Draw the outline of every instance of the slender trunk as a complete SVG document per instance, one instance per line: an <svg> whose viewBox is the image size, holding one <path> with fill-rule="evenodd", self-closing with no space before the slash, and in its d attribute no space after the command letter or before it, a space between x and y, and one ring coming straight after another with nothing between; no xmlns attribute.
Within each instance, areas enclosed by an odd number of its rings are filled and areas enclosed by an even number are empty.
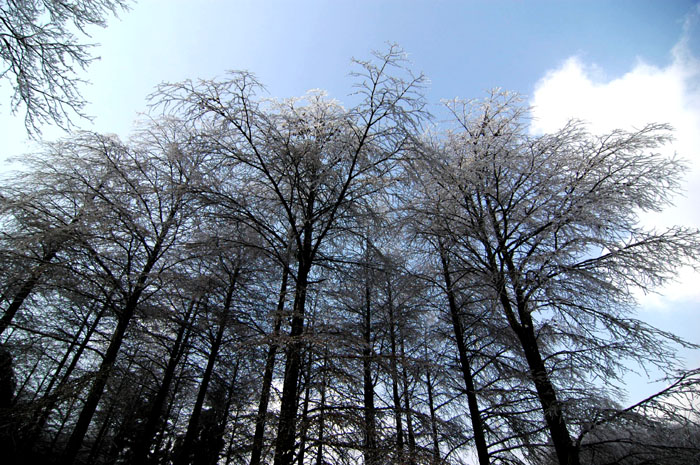
<svg viewBox="0 0 700 465"><path fill-rule="evenodd" d="M95 463L100 450L101 444L109 429L110 424L112 420L112 415L117 406L117 402L112 402L109 406L108 410L97 436L91 447L90 453L85 463L90 464ZM126 383L130 381L128 377L123 377L118 385L116 392L124 392ZM137 351L129 361L125 371L127 372L131 371ZM146 383L142 382L140 384L142 393ZM116 454L111 454L113 458ZM136 396L137 400L140 396ZM116 449L115 452L119 452Z"/></svg>
<svg viewBox="0 0 700 465"><path fill-rule="evenodd" d="M65 465L72 465L78 453L85 435L101 397L123 341L126 330L134 315L142 294L147 285L149 274L159 259L167 235L174 222L175 217L180 205L175 205L170 211L166 220L163 225L147 258L143 268L139 274L134 287L127 299L124 308L119 316L117 326L112 336L108 347L75 427L67 444L61 463Z"/></svg>
<svg viewBox="0 0 700 465"><path fill-rule="evenodd" d="M391 351L390 360L390 367L392 382L392 390L397 436L397 442L396 447L399 461L403 462L404 448L404 443L401 410L401 404L398 387L397 353L395 327L395 319L391 288L391 284L388 287L388 300L390 332L390 347Z"/></svg>
<svg viewBox="0 0 700 465"><path fill-rule="evenodd" d="M374 385L372 377L372 362L373 354L371 334L371 295L369 275L365 282L364 312L363 317L363 347L362 351L363 369L363 388L365 435L364 454L365 464L369 465L373 465L377 463L376 412L374 400Z"/></svg>
<svg viewBox="0 0 700 465"><path fill-rule="evenodd" d="M231 305L235 285L239 269L236 269L231 282L228 287L223 309L222 308L216 335L211 347L207 363L190 419L185 437L178 457L175 462L176 465L185 465L190 463L191 450L193 446L198 433L199 419L213 371L223 339L228 320L228 315Z"/></svg>
<svg viewBox="0 0 700 465"><path fill-rule="evenodd" d="M304 397L301 422L299 453L297 459L299 465L303 465L304 461L306 441L307 437L309 419L308 418L311 385L312 353L309 349L309 355L304 377L305 381Z"/></svg>
<svg viewBox="0 0 700 465"><path fill-rule="evenodd" d="M73 463L79 451L83 440L101 397L123 341L126 330L135 311L138 297L134 295L128 302L126 307L118 320L117 325L113 333L107 350L98 370L96 377L86 398L86 400L75 427L68 442L64 453L63 462L64 465L69 465Z"/></svg>
<svg viewBox="0 0 700 465"><path fill-rule="evenodd" d="M143 404L141 400L144 396L148 375L145 373L138 379L131 380L129 388L124 389L124 381L130 377L122 377L119 387L115 392L115 398L119 399L125 391L131 391L134 386L138 386L138 390L129 393L132 398L129 403L124 405L124 409L118 419L119 421L116 434L110 441L111 445L108 449L108 457L116 458L123 452L130 452L131 447L130 442L135 440L134 429L139 427L136 421L141 415ZM130 365L125 371L126 373L130 372Z"/></svg>
<svg viewBox="0 0 700 465"><path fill-rule="evenodd" d="M44 427L58 400L60 393L69 382L73 371L77 365L83 353L87 347L104 314L111 304L111 295L110 295L88 329L81 343L78 347L55 389L54 384L58 378L58 368L55 376L47 388L46 395L47 403L44 408L37 412L32 422L31 429L27 436L25 444L29 445L35 442L39 434ZM70 356L70 349L66 352L65 357ZM76 341L79 334L76 334Z"/></svg>
<svg viewBox="0 0 700 465"><path fill-rule="evenodd" d="M47 371L42 377L41 381L38 386L32 389L33 393L29 402L34 404L40 396L43 390L45 396L47 391L44 391L44 386L50 378L49 385L55 380L55 371L62 369L62 365L64 365L67 358L68 357L64 355L54 371L54 375Z"/></svg>
<svg viewBox="0 0 700 465"><path fill-rule="evenodd" d="M220 417L217 419L222 427L220 427L222 442L228 420L228 416L233 403L234 395L237 385L238 376L242 355L238 352L236 359L235 367L226 391L226 401L224 409L220 413ZM238 409L234 420L234 424L231 433L233 436L236 432L239 410L241 409Z"/></svg>
<svg viewBox="0 0 700 465"><path fill-rule="evenodd" d="M578 448L573 443L566 424L560 402L557 397L555 388L552 383L540 352L534 328L534 323L528 309L525 297L516 277L517 272L511 256L506 252L501 252L501 259L506 265L515 296L518 318L516 318L514 310L505 289L505 276L501 275L499 286L499 297L508 322L520 341L530 371L530 375L535 386L537 393L556 453L560 465L579 465L580 461Z"/></svg>
<svg viewBox="0 0 700 465"><path fill-rule="evenodd" d="M44 394L43 399L46 405L36 410L33 415L20 439L20 448L29 451L35 443L37 439L56 403L56 399L52 397L53 389L59 378L59 374L67 363L73 349L80 338L82 329L88 322L84 321L82 327L75 334L63 356L57 366ZM88 338L90 333L88 330Z"/></svg>
<svg viewBox="0 0 700 465"><path fill-rule="evenodd" d="M230 432L231 438L222 458L222 448L226 445L225 436L229 418L229 413L233 403L234 393L236 389L239 370L242 355L238 352L232 375L230 377L230 381L226 387L226 399L223 410L216 405L214 406L215 412L215 430L213 431L214 439L208 439L206 440L215 446L209 446L207 451L209 455L209 459L206 463L213 465L220 463L220 459L225 458L228 463L229 459L229 447L237 432L238 420L240 409L240 405L237 409L233 425Z"/></svg>
<svg viewBox="0 0 700 465"><path fill-rule="evenodd" d="M426 383L428 398L428 403L430 415L431 429L431 433L433 445L433 463L438 464L440 460L439 439L437 425L436 410L434 400L433 383L430 372L430 368L429 365L426 369Z"/></svg>
<svg viewBox="0 0 700 465"><path fill-rule="evenodd" d="M199 387L198 394L190 417L186 434L179 454L175 464L180 465L190 464L191 449L193 448L196 437L198 433L199 419L213 371L224 332L224 325L220 325L215 336L215 340L212 345L203 377Z"/></svg>
<svg viewBox="0 0 700 465"><path fill-rule="evenodd" d="M447 253L441 242L439 248L440 255L449 309L453 326L460 364L460 366L465 384L468 404L470 412L470 417L474 434L475 444L480 465L488 465L490 461L487 444L486 443L483 423L478 405L478 401L467 350L465 345L464 332L461 319L454 292L451 274L450 273Z"/></svg>
<svg viewBox="0 0 700 465"><path fill-rule="evenodd" d="M109 428L112 416L116 403L112 403L109 408L96 437L91 447L86 463L91 464L96 462L97 457L99 453L100 448Z"/></svg>
<svg viewBox="0 0 700 465"><path fill-rule="evenodd" d="M43 358L43 355L39 355L36 359L29 373L25 375L24 379L22 383L17 390L14 397L14 402L21 398L26 386L32 378L34 374L38 368Z"/></svg>
<svg viewBox="0 0 700 465"><path fill-rule="evenodd" d="M295 444L296 419L298 404L298 396L297 387L301 363L301 353L303 345L301 338L304 327L304 314L309 272L311 267L311 233L309 225L304 235L304 248L300 253L290 334L290 339L286 352L286 362L277 439L275 448L274 465L291 465L293 461Z"/></svg>
<svg viewBox="0 0 700 465"><path fill-rule="evenodd" d="M521 343L536 390L560 465L579 465L580 461L578 450L574 445L565 422L561 406L540 353L531 317L528 312L520 312L522 325L515 331Z"/></svg>
<svg viewBox="0 0 700 465"><path fill-rule="evenodd" d="M322 376L322 383L320 389L320 394L321 396L319 410L318 444L316 459L316 465L323 465L323 443L324 439L325 417L326 386L327 378L328 350L325 348L324 355L324 360Z"/></svg>
<svg viewBox="0 0 700 465"><path fill-rule="evenodd" d="M233 427L231 431L226 451L225 461L225 465L230 465L233 459L234 445L241 412L241 405L240 402L236 410L236 414L234 418Z"/></svg>
<svg viewBox="0 0 700 465"><path fill-rule="evenodd" d="M519 269L515 266L511 253L508 249L504 235L499 229L495 227L494 232L499 246L495 251L489 244L484 243L490 268L497 281L498 296L507 321L519 340L525 356L533 383L536 389L554 448L560 465L579 465L579 452L570 437L561 406L541 355L527 301L522 287L519 282L521 278ZM498 224L495 209L486 198L486 204L493 224ZM509 279L514 296L517 312L517 317L506 288L506 283Z"/></svg>
<svg viewBox="0 0 700 465"><path fill-rule="evenodd" d="M262 452L264 444L264 436L266 420L274 369L276 354L279 346L277 341L279 337L280 332L288 282L289 272L288 264L284 265L278 303L275 315L273 332L271 341L266 358L266 362L261 392L256 419L256 424L251 453L250 465L259 465L261 460Z"/></svg>
<svg viewBox="0 0 700 465"><path fill-rule="evenodd" d="M75 405L78 400L76 396L72 396L70 400L70 405L65 411L59 427L56 432L53 436L50 444L48 450L52 451L56 451L56 445L68 423L69 419L72 415Z"/></svg>
<svg viewBox="0 0 700 465"><path fill-rule="evenodd" d="M173 414L176 398L176 393L178 393L183 380L186 376L188 359L190 352L185 350L182 357L182 363L180 363L180 370L179 375L175 377L172 393L169 397L163 418L172 420L172 424L177 425L179 422L180 413L183 407L178 408L175 414ZM168 422L161 422L157 430L153 440L153 450L160 451L172 450L172 435L168 437L168 441L164 447L163 443L166 436L166 432Z"/></svg>
<svg viewBox="0 0 700 465"><path fill-rule="evenodd" d="M406 421L409 456L408 464L415 464L415 452L416 448L415 437L413 427L411 409L409 395L409 386L406 365L406 361L404 345L404 338L403 331L401 331L402 325L399 323L400 339L400 347L402 363L402 376L404 400L404 406Z"/></svg>
<svg viewBox="0 0 700 465"><path fill-rule="evenodd" d="M191 319L195 312L195 308L198 303L193 299L188 308L183 320L180 324L175 342L170 351L170 355L159 387L150 409L143 432L134 447L133 464L140 464L147 463L148 459L149 450L163 415L163 409L174 377L177 366L181 359L187 345L189 337L191 333Z"/></svg>
<svg viewBox="0 0 700 465"><path fill-rule="evenodd" d="M90 449L90 452L86 461L84 462L90 464L95 462L94 458L99 454L102 441L107 432L112 421L112 416L117 406L117 402L111 402L103 419L102 424L98 432L98 434ZM123 376L115 392L123 392L126 383L128 378ZM138 353L138 350L130 360L124 372L129 372L133 365L133 361ZM143 389L143 385L141 382L141 389Z"/></svg>

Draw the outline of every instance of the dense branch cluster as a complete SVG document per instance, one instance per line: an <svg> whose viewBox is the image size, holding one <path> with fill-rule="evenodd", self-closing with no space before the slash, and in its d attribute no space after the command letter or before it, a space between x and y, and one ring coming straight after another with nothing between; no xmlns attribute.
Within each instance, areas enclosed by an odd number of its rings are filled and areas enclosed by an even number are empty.
<svg viewBox="0 0 700 465"><path fill-rule="evenodd" d="M555 133L536 137L527 133L527 109L512 93L494 92L483 100L449 103L454 125L447 130L423 131L427 121L420 89L424 81L405 67L400 49L357 63L355 106L347 109L318 90L293 100L260 99L261 86L250 73L233 73L224 80L163 84L152 96L154 116L126 142L101 134L79 133L27 158L27 169L5 180L0 191L0 441L7 463L174 464L510 464L697 463L700 453L700 420L697 415L698 371L681 371L674 350L693 345L634 319L634 292L667 282L681 265L697 265L700 234L684 227L652 232L639 226L638 212L663 209L677 190L684 164L657 152L670 140L670 128L658 124L594 137L576 120ZM669 388L637 404L623 407L618 387L622 375L635 364L665 371Z"/></svg>
<svg viewBox="0 0 700 465"><path fill-rule="evenodd" d="M75 33L87 35L86 27L93 26L105 27L107 16L127 7L127 0L1 0L0 8L0 77L8 80L13 90L11 108L13 112L23 107L25 111L25 126L30 133L36 134L43 123L54 123L62 127L70 126L74 117L86 117L83 109L86 103L82 97L79 88L84 82L76 73L76 69L85 69L95 58L88 52L93 45L81 43Z"/></svg>

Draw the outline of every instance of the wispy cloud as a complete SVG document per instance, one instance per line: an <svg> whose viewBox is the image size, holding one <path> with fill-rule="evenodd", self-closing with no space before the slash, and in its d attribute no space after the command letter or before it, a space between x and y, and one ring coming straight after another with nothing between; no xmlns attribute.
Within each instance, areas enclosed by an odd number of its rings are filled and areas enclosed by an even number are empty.
<svg viewBox="0 0 700 465"><path fill-rule="evenodd" d="M683 185L683 196L676 199L675 206L659 214L643 215L643 222L652 227L662 227L676 224L696 227L700 227L700 59L693 54L692 45L700 31L700 3L686 18L680 39L669 53L670 63L665 66L652 65L640 58L631 70L619 77L607 78L603 69L593 63L587 63L577 56L570 57L558 68L547 72L536 85L531 102L534 119L530 127L533 133L550 132L562 127L567 120L574 118L586 121L591 131L601 133L617 128L628 129L639 128L650 122L670 123L674 128L675 141L668 149L687 161L690 168ZM659 290L662 296L644 297L644 307L668 308L673 301L700 301L700 275L690 270L679 270L677 281Z"/></svg>

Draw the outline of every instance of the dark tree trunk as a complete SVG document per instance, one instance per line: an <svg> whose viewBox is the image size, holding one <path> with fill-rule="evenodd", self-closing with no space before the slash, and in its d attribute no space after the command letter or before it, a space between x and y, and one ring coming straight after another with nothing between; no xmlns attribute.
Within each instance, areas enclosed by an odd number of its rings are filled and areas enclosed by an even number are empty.
<svg viewBox="0 0 700 465"><path fill-rule="evenodd" d="M290 338L286 352L286 362L277 439L275 448L274 465L292 465L294 456L295 442L296 419L298 404L298 394L297 387L301 365L301 356L303 345L302 336L304 328L304 316L308 282L308 277L311 267L312 253L312 233L311 224L307 223L304 229L303 241L301 249L298 254L299 258L298 272L296 277L295 294L291 323ZM311 217L311 212L307 213Z"/></svg>
<svg viewBox="0 0 700 465"><path fill-rule="evenodd" d="M33 365L29 373L24 376L24 380L17 390L15 394L15 400L22 397L26 386L33 377L36 371L41 363L43 358L43 354L38 356L35 360Z"/></svg>
<svg viewBox="0 0 700 465"><path fill-rule="evenodd" d="M365 419L365 463L368 465L375 465L377 462L377 440L376 409L374 405L374 383L372 379L372 320L370 296L369 278L365 284L365 306L362 336L362 366L363 394Z"/></svg>
<svg viewBox="0 0 700 465"><path fill-rule="evenodd" d="M459 358L460 366L465 384L468 404L470 412L470 417L474 434L475 444L480 465L488 465L490 461L481 415L478 404L474 382L471 370L471 366L467 350L465 345L464 332L461 319L454 292L447 253L442 244L443 243L439 243L439 250L443 271L443 275L448 302Z"/></svg>
<svg viewBox="0 0 700 465"><path fill-rule="evenodd" d="M530 374L536 389L543 412L560 465L579 465L580 461L578 450L573 443L566 425L560 403L557 397L555 389L551 382L539 349L531 318L528 312L519 312L522 324L515 331L521 343L530 370Z"/></svg>
<svg viewBox="0 0 700 465"><path fill-rule="evenodd" d="M401 357L402 361L402 376L404 399L404 407L406 420L407 434L409 455L408 464L415 464L415 452L416 450L415 435L413 428L411 409L410 403L409 386L406 365L406 359L404 345L404 338L403 331L401 331L402 325L399 323Z"/></svg>
<svg viewBox="0 0 700 465"><path fill-rule="evenodd" d="M199 420L209 385L222 343L224 334L227 326L229 313L235 286L239 270L235 269L226 293L224 305L219 318L217 331L209 353L206 367L199 388L197 397L189 421L187 431L178 456L175 462L176 465L187 465L190 461L193 447L199 428Z"/></svg>
<svg viewBox="0 0 700 465"><path fill-rule="evenodd" d="M397 360L397 356L395 319L391 289L391 285L388 283L388 303L390 332L389 330L391 352L390 357L390 367L392 382L392 390L396 428L396 444L398 461L403 462L404 450L404 441L402 420L401 409L402 409L398 386L399 382L398 377Z"/></svg>
<svg viewBox="0 0 700 465"><path fill-rule="evenodd" d="M236 441L236 435L239 424L241 412L242 408L245 408L243 403L239 403L237 407L235 416L234 417L233 426L230 434L230 438L226 450L225 461L225 465L230 465L233 459L234 455L234 445Z"/></svg>
<svg viewBox="0 0 700 465"><path fill-rule="evenodd" d="M278 302L275 315L271 342L268 350L263 378L261 393L256 418L256 424L251 454L250 465L259 465L261 460L264 443L264 436L266 420L274 369L276 354L279 346L277 341L280 333L288 282L289 273L289 269L286 263L283 270Z"/></svg>
<svg viewBox="0 0 700 465"><path fill-rule="evenodd" d="M58 400L59 394L68 383L72 374L88 344L94 332L97 328L104 314L111 305L111 293L88 329L81 343L78 347L55 389L54 384L59 378L58 374L61 368L57 368L55 376L47 388L46 395L47 402L43 409L39 410L32 421L31 428L25 439L25 447L30 447L35 441L46 423ZM65 357L70 356L71 348L66 352ZM77 341L79 333L77 333L74 341Z"/></svg>
<svg viewBox="0 0 700 465"><path fill-rule="evenodd" d="M503 251L500 258L505 264L513 287L517 308L517 318L505 288L506 276L500 274L498 286L499 292L499 298L509 324L520 341L537 393L556 453L560 465L579 465L580 461L578 448L574 445L568 430L563 414L561 404L557 398L556 391L551 381L539 349L533 323L522 288L518 284L516 276L517 271L511 256L507 252ZM494 263L493 253L489 259ZM505 242L499 237L500 244Z"/></svg>
<svg viewBox="0 0 700 465"><path fill-rule="evenodd" d="M238 376L242 354L238 352L233 374L226 390L226 403L224 408L220 413L218 420L219 421L218 432L219 436L218 438L221 444L225 444L224 437L226 431L226 427L228 423L228 417L232 406L237 385ZM236 410L232 428L230 433L231 438L225 452L226 463L230 462L230 453L231 445L234 441L237 430L240 411L240 402L239 406Z"/></svg>
<svg viewBox="0 0 700 465"><path fill-rule="evenodd" d="M113 403L109 407L109 408L101 425L97 435L91 447L86 463L90 464L96 462L103 442L109 428L112 419L112 415L116 405L117 404Z"/></svg>
<svg viewBox="0 0 700 465"><path fill-rule="evenodd" d="M108 408L96 437L91 447L89 455L84 463L91 464L98 462L98 458L102 444L106 436L113 419L113 414L117 407L117 402L111 402ZM116 390L117 393L124 392L126 383L130 382L129 377L123 377L120 382ZM125 371L128 373L133 365L136 354L130 359ZM112 440L112 459L120 451L114 447L114 443ZM144 383L141 383L141 391L145 387Z"/></svg>
<svg viewBox="0 0 700 465"><path fill-rule="evenodd" d="M162 247L169 229L172 225L177 209L172 209L148 256L147 260L137 280L133 290L127 299L124 307L118 318L118 322L96 376L78 420L65 449L62 460L62 465L72 465L78 453L85 435L104 390L106 384L122 344L127 328L135 313L142 294L146 287L150 272L160 257Z"/></svg>
<svg viewBox="0 0 700 465"><path fill-rule="evenodd" d="M365 434L364 455L366 465L375 465L377 461L376 418L376 412L374 400L374 385L372 377L372 364L373 354L371 332L371 297L369 276L365 283L365 301L363 317L363 348L362 352L363 368L363 389Z"/></svg>
<svg viewBox="0 0 700 465"><path fill-rule="evenodd" d="M430 367L426 367L426 383L428 398L428 403L430 415L431 434L433 445L433 463L438 464L440 461L439 439L437 425L436 410L434 400L433 383L430 372Z"/></svg>
<svg viewBox="0 0 700 465"><path fill-rule="evenodd" d="M188 308L183 320L180 324L175 341L170 351L170 355L160 385L151 405L144 429L134 448L133 464L138 465L143 464L148 462L148 454L159 425L162 419L165 404L173 380L174 380L176 368L182 357L185 351L191 331L191 320L196 312L195 310L198 303L193 299Z"/></svg>
<svg viewBox="0 0 700 465"><path fill-rule="evenodd" d="M301 421L300 439L299 452L297 458L298 465L304 465L305 450L308 430L309 420L308 416L309 410L310 394L311 390L312 368L312 358L313 354L310 349L308 352L308 358L304 372L305 387L304 388L304 397Z"/></svg>
<svg viewBox="0 0 700 465"><path fill-rule="evenodd" d="M53 451L57 450L56 445L59 440L71 417L74 411L77 401L77 397L73 396L70 399L70 406L66 409L61 421L60 425L57 430L53 436L50 444L48 449Z"/></svg>
<svg viewBox="0 0 700 465"><path fill-rule="evenodd" d="M323 445L324 439L325 417L325 408L326 394L327 376L328 352L326 348L324 352L324 362L322 370L322 381L320 389L320 394L321 396L319 410L318 442L318 446L316 458L316 465L323 465Z"/></svg>
<svg viewBox="0 0 700 465"><path fill-rule="evenodd" d="M84 437L104 391L104 389L118 354L127 328L134 314L138 300L138 295L132 295L119 318L115 330L112 335L110 342L95 379L87 396L86 400L75 427L68 442L64 453L63 460L63 465L71 465L74 461L79 451Z"/></svg>

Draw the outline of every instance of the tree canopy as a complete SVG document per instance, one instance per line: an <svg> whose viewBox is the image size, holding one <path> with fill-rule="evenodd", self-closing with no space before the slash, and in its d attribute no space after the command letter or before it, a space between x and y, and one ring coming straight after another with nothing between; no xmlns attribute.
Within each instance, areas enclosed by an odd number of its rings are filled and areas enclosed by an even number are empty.
<svg viewBox="0 0 700 465"><path fill-rule="evenodd" d="M397 46L356 64L354 106L347 107L318 90L293 100L261 98L261 86L250 72L235 72L222 79L162 84L152 95L152 113L129 140L88 132L77 133L26 158L26 168L0 186L0 309L0 440L10 463L261 464L401 464L690 463L698 457L698 371L684 369L675 355L678 347L698 347L635 318L636 291L650 291L672 278L680 266L699 266L700 232L682 226L653 231L640 225L639 213L668 207L686 168L681 160L661 153L673 135L668 125L652 123L638 130L591 135L583 122L573 121L554 133L535 136L528 133L528 109L517 95L497 90L479 100L450 102L453 121L433 126L424 110L423 77L412 73ZM659 368L667 377L668 388L636 404L623 406L619 382L632 366Z"/></svg>

